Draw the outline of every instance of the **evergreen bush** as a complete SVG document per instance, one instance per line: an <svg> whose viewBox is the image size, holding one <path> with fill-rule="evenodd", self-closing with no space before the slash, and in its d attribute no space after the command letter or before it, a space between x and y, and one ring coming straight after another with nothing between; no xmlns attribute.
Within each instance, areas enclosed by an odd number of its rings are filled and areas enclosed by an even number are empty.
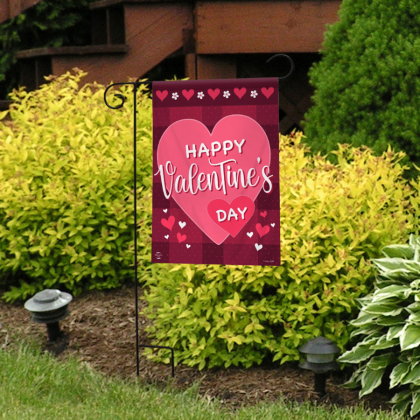
<svg viewBox="0 0 420 420"><path fill-rule="evenodd" d="M312 150L324 154L336 149L338 143L347 143L356 147L367 145L379 154L387 150L388 143L395 150L403 150L411 161L420 166L420 77L420 3L416 0L343 0L339 12L339 21L329 27L325 35L321 61L313 66L310 71L310 80L315 89L313 98L314 104L305 115L305 135Z"/></svg>

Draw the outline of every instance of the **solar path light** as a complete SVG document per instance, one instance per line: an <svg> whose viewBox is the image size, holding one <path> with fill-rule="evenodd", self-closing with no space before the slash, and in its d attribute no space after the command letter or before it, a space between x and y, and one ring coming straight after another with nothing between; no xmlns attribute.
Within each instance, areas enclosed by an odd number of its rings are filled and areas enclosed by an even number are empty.
<svg viewBox="0 0 420 420"><path fill-rule="evenodd" d="M38 293L24 304L24 308L31 312L33 321L39 323L45 323L47 328L48 338L50 342L54 342L59 338L61 334L59 322L68 316L69 313L68 306L72 299L72 295L55 289L47 289Z"/></svg>
<svg viewBox="0 0 420 420"><path fill-rule="evenodd" d="M335 359L340 350L333 341L321 336L310 340L299 349L300 353L306 355L306 360L300 363L300 367L314 372L315 380L315 392L319 394L321 397L326 394L325 385L328 372L339 369L339 367Z"/></svg>

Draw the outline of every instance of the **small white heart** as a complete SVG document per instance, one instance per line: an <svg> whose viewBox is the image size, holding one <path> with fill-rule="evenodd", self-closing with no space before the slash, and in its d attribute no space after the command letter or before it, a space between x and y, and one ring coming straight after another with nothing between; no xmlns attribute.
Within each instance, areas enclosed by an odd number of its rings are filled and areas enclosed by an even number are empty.
<svg viewBox="0 0 420 420"><path fill-rule="evenodd" d="M256 243L255 246L256 250L258 251L262 249L263 247L263 245L260 245Z"/></svg>
<svg viewBox="0 0 420 420"><path fill-rule="evenodd" d="M166 213L167 213L168 209L163 209L163 212Z"/></svg>
<svg viewBox="0 0 420 420"><path fill-rule="evenodd" d="M276 223L271 223L271 225L274 229L275 224Z"/></svg>
<svg viewBox="0 0 420 420"><path fill-rule="evenodd" d="M189 248L191 247L191 245L187 244L186 243L186 247Z"/></svg>
<svg viewBox="0 0 420 420"><path fill-rule="evenodd" d="M262 162L261 161L260 157L258 157L257 160L258 163Z"/></svg>
<svg viewBox="0 0 420 420"><path fill-rule="evenodd" d="M169 238L169 235L166 235L164 236L166 240L167 239Z"/></svg>
<svg viewBox="0 0 420 420"><path fill-rule="evenodd" d="M186 223L187 222L179 222L179 225L182 230L184 227L185 227Z"/></svg>
<svg viewBox="0 0 420 420"><path fill-rule="evenodd" d="M253 232L247 232L247 236L251 238L253 236Z"/></svg>

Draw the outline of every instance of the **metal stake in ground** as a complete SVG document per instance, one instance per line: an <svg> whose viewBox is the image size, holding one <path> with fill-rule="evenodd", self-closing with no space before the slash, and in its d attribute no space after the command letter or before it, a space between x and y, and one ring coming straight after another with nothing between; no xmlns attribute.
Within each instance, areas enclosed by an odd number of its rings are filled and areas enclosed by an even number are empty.
<svg viewBox="0 0 420 420"><path fill-rule="evenodd" d="M68 306L72 299L72 296L68 293L62 292L55 289L47 289L38 293L32 298L27 301L24 306L27 310L31 312L33 321L39 323L45 323L47 328L48 339L51 343L55 341L61 336L61 332L59 322L69 315Z"/></svg>

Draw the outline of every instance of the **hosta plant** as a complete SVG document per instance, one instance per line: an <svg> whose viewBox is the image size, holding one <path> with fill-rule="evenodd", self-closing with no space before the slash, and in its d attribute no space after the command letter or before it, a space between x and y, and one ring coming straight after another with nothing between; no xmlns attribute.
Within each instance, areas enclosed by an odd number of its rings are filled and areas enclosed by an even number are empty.
<svg viewBox="0 0 420 420"><path fill-rule="evenodd" d="M385 257L372 260L378 271L375 291L367 296L360 299L361 309L357 319L350 323L356 328L352 333L352 337L361 337L358 343L339 358L340 362L360 365L346 385L356 388L361 386L359 397L369 394L383 382L387 384L389 379L389 388L394 389L396 393L391 401L399 411L409 411L412 417L420 412L420 236L410 235L409 244L386 246L383 250Z"/></svg>

